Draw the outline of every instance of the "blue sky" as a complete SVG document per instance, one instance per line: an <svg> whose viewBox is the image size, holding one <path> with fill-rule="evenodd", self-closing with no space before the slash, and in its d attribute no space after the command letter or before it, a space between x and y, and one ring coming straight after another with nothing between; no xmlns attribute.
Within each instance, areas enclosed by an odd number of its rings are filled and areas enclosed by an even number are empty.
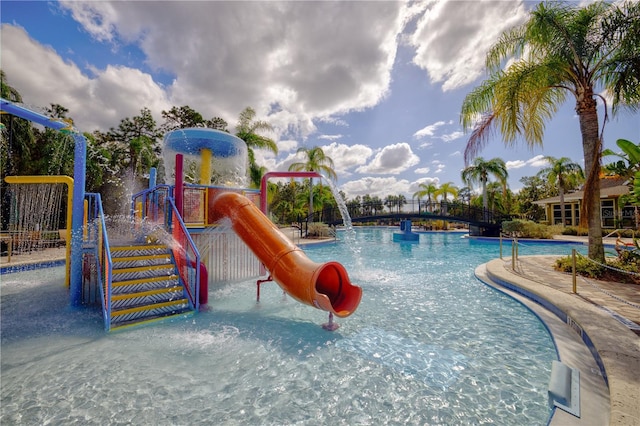
<svg viewBox="0 0 640 426"><path fill-rule="evenodd" d="M485 52L500 32L523 21L535 3L515 0L487 1L441 1L415 2L173 2L169 1L101 2L4 1L0 4L2 25L1 64L10 85L19 90L27 106L36 109L56 102L68 108L80 131L106 130L148 106L160 124L160 111L187 104L207 117L223 117L233 129L239 113L248 105L255 109L259 118L270 122L276 130L268 135L278 142L279 155L258 151L257 161L271 170L285 170L294 161L297 148L319 146L334 160L338 178L337 186L351 198L366 194L381 196L402 194L410 198L420 183L452 183L462 188L460 173L464 166L462 154L467 141L458 120L462 100L485 76L483 68ZM530 150L522 142L507 148L498 136L480 153L485 159L499 157L507 162L511 190L521 189L520 177L534 175L545 165L540 156L568 157L582 165L583 156L578 123L571 98L547 126L543 146ZM604 145L617 151L615 141L621 137L640 143L640 117L624 111L606 124Z"/></svg>

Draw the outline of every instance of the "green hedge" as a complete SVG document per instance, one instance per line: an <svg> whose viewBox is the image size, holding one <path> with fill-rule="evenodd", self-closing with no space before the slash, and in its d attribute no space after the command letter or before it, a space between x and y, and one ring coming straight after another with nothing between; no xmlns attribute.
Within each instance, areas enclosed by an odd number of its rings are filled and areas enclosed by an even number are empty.
<svg viewBox="0 0 640 426"><path fill-rule="evenodd" d="M526 220L515 219L511 221L506 221L502 223L502 231L510 237L525 238L551 239L553 236L553 232L549 226L540 224L532 221Z"/></svg>

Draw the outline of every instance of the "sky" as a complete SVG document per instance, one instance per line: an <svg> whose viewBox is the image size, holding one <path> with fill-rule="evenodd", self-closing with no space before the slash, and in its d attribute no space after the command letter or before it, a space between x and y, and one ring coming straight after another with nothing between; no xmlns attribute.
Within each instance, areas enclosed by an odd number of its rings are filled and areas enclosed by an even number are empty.
<svg viewBox="0 0 640 426"><path fill-rule="evenodd" d="M412 2L362 1L59 1L1 1L0 6L1 26L0 63L9 84L21 93L25 106L37 111L54 103L65 106L80 132L106 131L147 106L160 125L162 110L188 105L207 118L220 117L226 120L232 133L241 110L252 106L259 120L268 121L275 130L264 134L277 142L279 153L256 151L257 162L271 171L288 170L290 163L304 161L295 155L298 148L320 146L333 160L338 179L336 185L349 199L367 194L372 196L403 195L410 199L422 183L464 185L460 176L464 165L463 154L468 138L459 122L462 99L485 78L484 57L501 32L524 22L537 1L503 0L432 0ZM521 140L507 147L498 134L480 154L484 159L501 158L507 163L510 189L519 191L523 176L533 176L547 165L542 156L567 157L584 166L580 130L571 97L547 125L542 146L531 149ZM605 124L604 147L620 152L614 142L621 137L640 143L640 116L624 110ZM600 121L605 113L601 103L599 111Z"/></svg>

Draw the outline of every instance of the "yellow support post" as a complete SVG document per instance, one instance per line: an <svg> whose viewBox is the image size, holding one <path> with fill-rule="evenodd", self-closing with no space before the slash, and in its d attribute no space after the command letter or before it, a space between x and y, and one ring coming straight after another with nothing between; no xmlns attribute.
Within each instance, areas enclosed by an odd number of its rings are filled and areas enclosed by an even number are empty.
<svg viewBox="0 0 640 426"><path fill-rule="evenodd" d="M88 200L85 199L84 202L83 223L83 241L87 242L88 238L88 211L89 205Z"/></svg>
<svg viewBox="0 0 640 426"><path fill-rule="evenodd" d="M211 175L212 173L211 168L211 164L213 155L211 150L204 147L201 151L201 162L200 185L211 185Z"/></svg>
<svg viewBox="0 0 640 426"><path fill-rule="evenodd" d="M66 287L70 287L70 269L71 247L71 230L73 195L74 179L68 176L57 175L55 176L9 176L5 177L5 181L10 184L22 184L59 183L66 184L68 188L67 205L66 236L65 234L66 246L66 260L65 283Z"/></svg>
<svg viewBox="0 0 640 426"><path fill-rule="evenodd" d="M213 154L211 149L203 148L200 153L201 153L201 165L200 184L208 186L211 185L212 165ZM208 223L208 192L206 189L204 193L204 198L203 202L201 206L204 210L204 225L206 226Z"/></svg>
<svg viewBox="0 0 640 426"><path fill-rule="evenodd" d="M577 275L576 256L576 249L572 249L572 291L575 295L577 292L577 278L576 273Z"/></svg>

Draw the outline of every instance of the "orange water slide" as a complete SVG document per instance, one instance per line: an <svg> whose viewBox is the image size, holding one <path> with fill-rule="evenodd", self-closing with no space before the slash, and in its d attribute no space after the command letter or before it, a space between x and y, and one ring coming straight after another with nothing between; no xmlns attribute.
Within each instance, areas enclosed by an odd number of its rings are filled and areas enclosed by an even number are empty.
<svg viewBox="0 0 640 426"><path fill-rule="evenodd" d="M303 251L287 238L265 215L252 201L240 194L232 192L223 192L216 196L210 206L221 216L227 217L231 220L233 229L264 265L281 288L298 301L332 313L339 317L346 317L352 314L359 305L362 295L362 288L352 284L344 267L338 262L317 263L310 260Z"/></svg>

